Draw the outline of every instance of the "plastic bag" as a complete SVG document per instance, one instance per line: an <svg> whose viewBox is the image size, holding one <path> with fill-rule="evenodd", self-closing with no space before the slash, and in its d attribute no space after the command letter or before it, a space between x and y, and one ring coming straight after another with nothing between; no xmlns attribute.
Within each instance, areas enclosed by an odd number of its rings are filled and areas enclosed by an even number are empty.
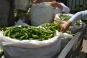
<svg viewBox="0 0 87 58"><path fill-rule="evenodd" d="M19 19L15 24L15 26L23 25L24 26L30 26L28 24L23 21L25 20Z"/></svg>

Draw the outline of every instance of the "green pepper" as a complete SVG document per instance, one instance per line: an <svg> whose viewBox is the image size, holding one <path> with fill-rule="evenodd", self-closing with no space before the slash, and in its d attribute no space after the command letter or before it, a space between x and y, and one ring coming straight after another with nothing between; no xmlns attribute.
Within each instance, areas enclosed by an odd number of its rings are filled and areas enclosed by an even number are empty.
<svg viewBox="0 0 87 58"><path fill-rule="evenodd" d="M5 30L7 31L4 31L3 35L6 36L8 36L9 29Z"/></svg>
<svg viewBox="0 0 87 58"><path fill-rule="evenodd" d="M0 50L0 58L4 55L4 50Z"/></svg>
<svg viewBox="0 0 87 58"><path fill-rule="evenodd" d="M34 34L32 34L32 38L37 39L39 38L39 36Z"/></svg>

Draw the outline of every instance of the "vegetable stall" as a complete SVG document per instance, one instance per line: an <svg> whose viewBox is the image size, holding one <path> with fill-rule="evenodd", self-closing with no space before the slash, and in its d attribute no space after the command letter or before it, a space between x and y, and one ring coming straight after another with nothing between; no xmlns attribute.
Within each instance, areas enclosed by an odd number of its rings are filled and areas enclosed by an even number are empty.
<svg viewBox="0 0 87 58"><path fill-rule="evenodd" d="M2 46L3 50L0 51L0 57L4 56L6 58L74 58L79 55L80 54L78 54L80 50L82 47L83 38L86 30L86 24L81 24L83 23L79 21L79 22L76 23L77 26L78 24L81 28L77 31L78 32L72 33L73 30L68 30L64 33L60 31L60 24L62 23L55 23L57 24L51 23L49 23L43 24L37 27L33 26L26 26L22 25L9 27L0 28L0 45ZM72 16L61 15L60 14L60 18L64 21L66 21ZM73 29L75 29L74 27ZM66 42L63 42L64 41ZM63 45L64 44L66 45Z"/></svg>
<svg viewBox="0 0 87 58"><path fill-rule="evenodd" d="M59 27L61 23L53 24L55 23L51 23L49 24L50 23L44 24L43 25L38 27L30 26L20 26L5 28L0 28L0 30L4 31L3 36L7 36L14 39L11 40L20 40L18 41L27 40L36 40L41 41L48 40L55 36L56 34L57 36L56 32L57 30L61 33L59 34L63 34L59 31L60 28ZM66 32L67 34L71 34L73 36L71 40L70 38L68 44L66 44L66 46L61 50L60 48L60 51L57 51L53 53L55 54L51 56L54 58L57 58L55 57L60 58L71 58L69 57L73 58L77 56L79 52L82 47L82 43L84 35L86 30L84 29L86 29L86 25L85 24L81 26L83 27L79 30L79 31L74 34L70 33L72 32L68 30ZM13 42L12 45L11 44L9 43L11 43L12 42L8 43L3 45L7 46L7 48L9 47L10 49L10 47L11 46L13 45L14 46L12 47L11 48L15 49L14 48L16 45L15 46ZM10 53L6 53L9 51L7 51L8 49L6 51L6 47L4 47L4 49L5 51L3 52L8 54ZM56 48L58 46L59 49L60 46L59 45L56 45ZM23 48L21 49L26 49L21 46L19 46ZM6 58L8 56L5 54ZM2 39L0 39L0 40L4 40ZM9 44L11 45L10 45L6 45ZM2 52L1 54L3 54Z"/></svg>

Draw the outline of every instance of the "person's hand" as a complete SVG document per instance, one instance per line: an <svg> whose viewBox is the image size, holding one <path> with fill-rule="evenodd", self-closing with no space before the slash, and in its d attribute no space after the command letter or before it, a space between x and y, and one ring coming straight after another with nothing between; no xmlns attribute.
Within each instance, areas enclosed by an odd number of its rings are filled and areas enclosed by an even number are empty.
<svg viewBox="0 0 87 58"><path fill-rule="evenodd" d="M61 22L62 24L62 20L57 18L55 20L54 18L54 23Z"/></svg>
<svg viewBox="0 0 87 58"><path fill-rule="evenodd" d="M61 22L63 21L58 17L60 16L56 15L55 15L54 19L54 23Z"/></svg>
<svg viewBox="0 0 87 58"><path fill-rule="evenodd" d="M60 31L65 32L68 28L68 27L66 23L62 24L61 23L60 30Z"/></svg>
<svg viewBox="0 0 87 58"><path fill-rule="evenodd" d="M64 32L68 29L71 24L71 22L69 20L68 22L61 24L60 29L60 31Z"/></svg>

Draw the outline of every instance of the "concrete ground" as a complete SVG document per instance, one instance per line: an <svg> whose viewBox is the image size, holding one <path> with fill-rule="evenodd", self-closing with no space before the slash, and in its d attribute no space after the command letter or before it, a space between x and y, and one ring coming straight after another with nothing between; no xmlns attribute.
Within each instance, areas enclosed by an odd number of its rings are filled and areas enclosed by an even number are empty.
<svg viewBox="0 0 87 58"><path fill-rule="evenodd" d="M81 51L80 52L80 58L87 58L87 33L84 37L83 42L83 46L82 44L83 47Z"/></svg>

